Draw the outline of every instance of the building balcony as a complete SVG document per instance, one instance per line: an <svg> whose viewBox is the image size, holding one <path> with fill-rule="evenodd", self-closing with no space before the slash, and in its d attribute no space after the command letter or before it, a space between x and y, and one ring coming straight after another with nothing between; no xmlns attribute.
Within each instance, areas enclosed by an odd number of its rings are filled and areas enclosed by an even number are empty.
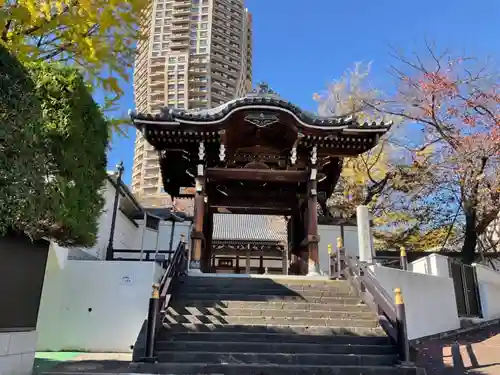
<svg viewBox="0 0 500 375"><path fill-rule="evenodd" d="M174 34L173 32L170 38L172 41L176 41L189 40L190 38L189 34L184 32L175 32Z"/></svg>
<svg viewBox="0 0 500 375"><path fill-rule="evenodd" d="M190 17L183 17L177 16L179 17L174 17L171 22L173 23L171 24L185 24L190 22Z"/></svg>
<svg viewBox="0 0 500 375"><path fill-rule="evenodd" d="M189 16L191 13L191 9L189 8L174 8L174 11L173 9L172 14L174 18L180 16Z"/></svg>

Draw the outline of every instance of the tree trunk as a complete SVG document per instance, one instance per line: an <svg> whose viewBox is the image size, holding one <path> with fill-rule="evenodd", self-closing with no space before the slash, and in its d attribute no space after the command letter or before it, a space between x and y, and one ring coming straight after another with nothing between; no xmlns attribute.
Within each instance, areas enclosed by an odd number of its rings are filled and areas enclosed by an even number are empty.
<svg viewBox="0 0 500 375"><path fill-rule="evenodd" d="M462 253L462 259L464 263L469 264L473 263L475 259L475 254L478 238L478 237L475 225L476 221L476 213L473 208L472 212L465 212L465 236L463 246L461 251Z"/></svg>

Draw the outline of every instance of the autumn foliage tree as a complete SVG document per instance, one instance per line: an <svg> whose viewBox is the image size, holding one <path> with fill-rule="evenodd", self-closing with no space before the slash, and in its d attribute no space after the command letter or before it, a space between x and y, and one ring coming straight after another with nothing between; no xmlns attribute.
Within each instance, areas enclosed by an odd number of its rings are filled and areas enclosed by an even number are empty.
<svg viewBox="0 0 500 375"><path fill-rule="evenodd" d="M145 7L147 0L0 0L0 43L22 62L35 61L56 61L66 64L70 64L82 70L88 79L97 84L110 94L110 101L124 94L119 84L120 80L128 80L134 57L135 43L140 37L138 27L142 11Z"/></svg>
<svg viewBox="0 0 500 375"><path fill-rule="evenodd" d="M462 248L463 260L469 263L474 261L479 237L486 232L488 227L497 217L500 211L500 170L499 157L500 147L499 136L500 114L500 83L498 74L488 65L476 59L455 56L448 52L438 53L436 49L428 45L426 54L410 59L401 54L397 55L398 64L392 69L398 84L397 96L381 111L404 118L406 122L418 125L418 146L414 146L417 154L432 149L432 153L426 155L425 160L414 160L420 167L427 170L428 182L426 205L433 208L434 215L433 220L439 220L440 215L450 216L450 211L455 211L453 224L459 226L463 236Z"/></svg>
<svg viewBox="0 0 500 375"><path fill-rule="evenodd" d="M383 248L394 248L411 243L413 248L419 248L416 238L426 234L422 232L436 229L422 224L428 214L426 205L418 204L422 198L422 185L417 182L423 180L422 174L425 170L414 164L415 151L405 146L404 135L401 131L403 117L384 114L380 111L382 93L369 86L370 66L357 63L338 80L332 83L324 94L315 94L314 99L319 103L318 110L320 115L354 115L360 123L376 121L391 121L393 125L389 136L382 138L375 148L357 157L344 159L342 174L335 191L328 203L331 208L341 213L343 217L352 218L355 214L357 205L368 205L374 217L374 234L377 246Z"/></svg>

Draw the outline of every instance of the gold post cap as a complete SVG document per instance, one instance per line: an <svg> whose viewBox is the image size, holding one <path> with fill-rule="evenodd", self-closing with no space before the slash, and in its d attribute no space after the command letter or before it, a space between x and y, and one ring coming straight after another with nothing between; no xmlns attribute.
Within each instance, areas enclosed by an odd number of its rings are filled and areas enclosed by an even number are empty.
<svg viewBox="0 0 500 375"><path fill-rule="evenodd" d="M343 248L343 242L342 237L338 237L337 240L337 248L339 249Z"/></svg>
<svg viewBox="0 0 500 375"><path fill-rule="evenodd" d="M406 257L407 255L405 247L400 247L400 256L402 257Z"/></svg>
<svg viewBox="0 0 500 375"><path fill-rule="evenodd" d="M331 255L333 251L332 248L332 244L328 244L328 254L330 254Z"/></svg>
<svg viewBox="0 0 500 375"><path fill-rule="evenodd" d="M153 289L151 298L158 299L159 299L160 295L159 294L160 285L157 283L156 283L152 285L152 287Z"/></svg>
<svg viewBox="0 0 500 375"><path fill-rule="evenodd" d="M396 305L401 305L404 303L402 293L400 288L395 288L394 291L394 300Z"/></svg>

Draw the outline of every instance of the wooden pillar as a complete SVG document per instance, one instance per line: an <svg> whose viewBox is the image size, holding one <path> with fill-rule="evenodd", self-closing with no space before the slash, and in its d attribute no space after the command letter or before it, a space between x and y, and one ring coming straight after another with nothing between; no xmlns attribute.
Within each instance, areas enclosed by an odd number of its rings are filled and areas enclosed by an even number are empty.
<svg viewBox="0 0 500 375"><path fill-rule="evenodd" d="M250 269L251 264L250 253L250 248L249 246L246 250L246 274L250 274L251 268Z"/></svg>
<svg viewBox="0 0 500 375"><path fill-rule="evenodd" d="M211 267L212 250L211 246L212 240L212 235L213 215L210 209L209 203L205 203L205 211L203 232L204 238L204 245L202 249L201 268L202 272L208 273L212 272Z"/></svg>
<svg viewBox="0 0 500 375"><path fill-rule="evenodd" d="M202 250L204 239L203 226L204 228L205 206L205 171L204 164L205 150L203 140L199 145L199 161L196 180L196 188L194 200L194 227L191 233L192 244L191 257L189 271L193 273L200 273L201 271Z"/></svg>
<svg viewBox="0 0 500 375"><path fill-rule="evenodd" d="M264 257L261 255L259 259L259 269L258 273L260 274L264 274L265 270L264 269Z"/></svg>
<svg viewBox="0 0 500 375"><path fill-rule="evenodd" d="M282 259L283 275L288 275L288 247L286 246L283 250Z"/></svg>
<svg viewBox="0 0 500 375"><path fill-rule="evenodd" d="M311 159L310 178L308 182L307 221L307 233L308 255L308 276L319 276L320 269L319 268L319 259L318 246L319 240L317 210L317 179L316 181L317 174L316 163L317 159L316 148L314 145L311 155Z"/></svg>

